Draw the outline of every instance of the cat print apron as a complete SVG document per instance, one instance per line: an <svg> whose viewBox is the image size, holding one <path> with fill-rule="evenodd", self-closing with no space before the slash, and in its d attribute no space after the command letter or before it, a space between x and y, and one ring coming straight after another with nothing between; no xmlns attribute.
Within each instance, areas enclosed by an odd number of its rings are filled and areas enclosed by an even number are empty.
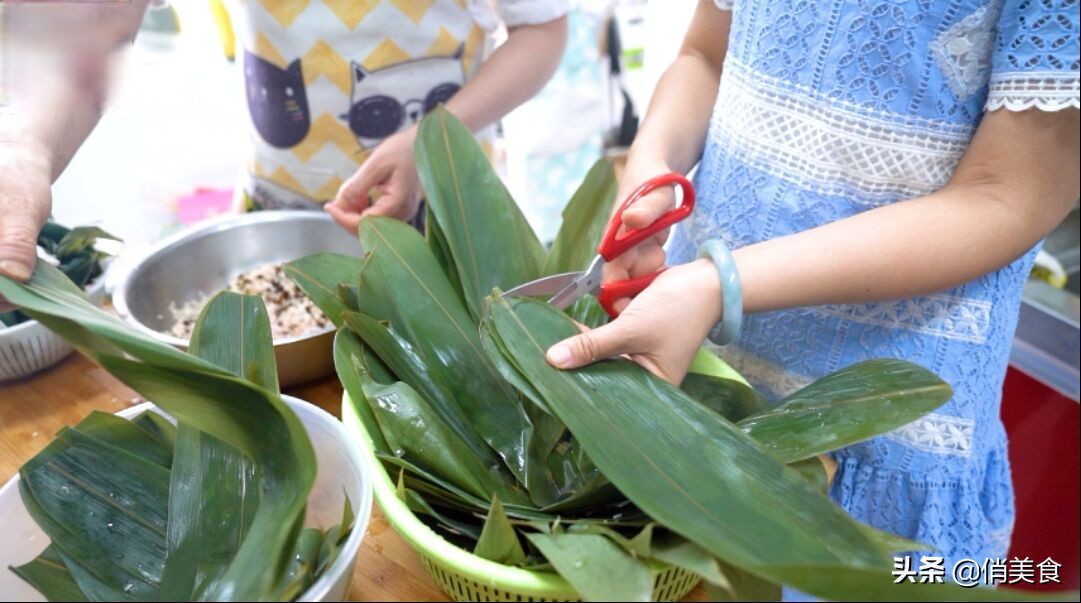
<svg viewBox="0 0 1081 603"><path fill-rule="evenodd" d="M237 208L244 211L264 209L314 209L333 199L342 183L352 175L380 141L413 124L456 93L482 62L489 46L489 34L499 21L488 3L459 0L409 1L273 0L232 0L228 5L237 38L237 61L241 64L251 130L252 153L243 170L236 201ZM481 134L482 145L491 135Z"/></svg>

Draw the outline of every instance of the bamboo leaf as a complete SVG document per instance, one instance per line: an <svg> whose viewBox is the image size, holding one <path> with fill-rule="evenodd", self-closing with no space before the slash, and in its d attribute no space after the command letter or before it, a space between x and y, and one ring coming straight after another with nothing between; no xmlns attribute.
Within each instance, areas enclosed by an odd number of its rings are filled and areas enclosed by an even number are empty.
<svg viewBox="0 0 1081 603"><path fill-rule="evenodd" d="M698 545L681 537L669 534L667 537L655 540L652 550L652 557L667 564L688 570L700 576L708 583L726 588L730 588L730 583L722 570L721 565L713 555Z"/></svg>
<svg viewBox="0 0 1081 603"><path fill-rule="evenodd" d="M348 328L340 328L336 333L333 352L336 372L357 413L364 425L365 430L371 439L375 450L381 452L389 453L390 449L370 408L366 401L360 376L362 372L369 374L374 381L381 384L389 384L398 380L382 363L379 359L369 355L359 337Z"/></svg>
<svg viewBox="0 0 1081 603"><path fill-rule="evenodd" d="M909 362L893 359L879 359L859 363L817 381L795 393L769 409L739 421L740 428L757 440L778 459L786 463L804 459L862 441L905 425L944 404L953 395L950 386L931 372Z"/></svg>
<svg viewBox="0 0 1081 603"><path fill-rule="evenodd" d="M557 371L543 357L548 346L578 331L573 322L549 306L529 300L493 298L485 326L501 338L514 361L581 442L587 454L609 479L641 509L670 529L695 542L721 558L760 571L768 564L834 561L838 563L872 566L886 561L852 519L812 487L772 459L730 423L638 367L624 361L606 361L576 371Z"/></svg>
<svg viewBox="0 0 1081 603"><path fill-rule="evenodd" d="M426 362L417 349L407 340L378 321L363 314L348 312L344 315L345 322L388 367L402 381L418 392L447 426L472 452L480 460L488 466L502 463L494 452L471 424L469 416L464 412L460 403L444 384L443 371L432 370L432 365Z"/></svg>
<svg viewBox="0 0 1081 603"><path fill-rule="evenodd" d="M685 393L721 416L731 421L737 421L768 408L768 404L764 398L750 386L734 380L694 373L688 373L679 388Z"/></svg>
<svg viewBox="0 0 1081 603"><path fill-rule="evenodd" d="M725 579L723 583L707 582L706 587L712 601L722 602L731 601L780 601L782 596L781 587L774 583L725 562L718 561L719 568Z"/></svg>
<svg viewBox="0 0 1081 603"><path fill-rule="evenodd" d="M487 501L494 493L514 501L523 501L523 495L513 490L513 486L500 475L497 464L494 468L473 455L469 448L430 407L426 400L407 384L401 382L385 385L376 383L362 373L360 376L365 396L391 450L398 456L405 456L448 480L473 495Z"/></svg>
<svg viewBox="0 0 1081 603"><path fill-rule="evenodd" d="M156 599L165 557L165 535L169 469L108 443L102 439L65 427L50 445L20 469L20 492L24 505L34 520L50 538L58 553L73 561L67 566L79 565L72 572L72 577L84 592L101 590L98 581L116 585L115 590L143 599Z"/></svg>
<svg viewBox="0 0 1081 603"><path fill-rule="evenodd" d="M651 601L653 579L648 565L642 560L636 559L607 537L598 534L578 533L530 533L526 535L532 544L537 547L559 574L571 584L586 601Z"/></svg>
<svg viewBox="0 0 1081 603"><path fill-rule="evenodd" d="M481 529L473 524L453 519L445 514L438 511L417 491L404 487L404 474L400 483L401 495L408 506L413 512L431 517L438 522L443 529L450 533L476 541L481 537ZM474 551L478 555L484 557L481 553Z"/></svg>
<svg viewBox="0 0 1081 603"><path fill-rule="evenodd" d="M291 601L301 594L305 588L314 582L316 575L316 570L319 563L320 551L325 542L323 532L316 528L303 528L296 539L293 550L276 592L274 600L281 601Z"/></svg>
<svg viewBox="0 0 1081 603"><path fill-rule="evenodd" d="M496 287L506 289L541 276L545 258L544 249L469 130L445 109L439 107L426 116L419 126L415 146L418 173L432 215L456 268L467 307L474 320L479 320L484 310L484 298ZM370 240L362 229L361 240L367 245Z"/></svg>
<svg viewBox="0 0 1081 603"><path fill-rule="evenodd" d="M66 601L79 602L88 600L79 588L60 556L57 547L51 544L38 557L23 565L9 568L15 573L39 592L50 602Z"/></svg>
<svg viewBox="0 0 1081 603"><path fill-rule="evenodd" d="M432 380L451 393L468 422L498 455L519 481L526 482L527 445L532 432L532 426L515 391L501 376L483 351L476 325L458 299L424 241L413 228L392 219L374 217L361 221L361 235L370 251L361 279L361 311L367 313L366 304L375 304L377 308L389 312L390 325L399 336L410 343L423 362ZM399 369L387 356L380 356L396 373Z"/></svg>
<svg viewBox="0 0 1081 603"><path fill-rule="evenodd" d="M516 565L524 561L525 555L514 528L510 523L508 518L498 497L493 497L491 505L478 540L472 552L477 556L507 565Z"/></svg>
<svg viewBox="0 0 1081 603"><path fill-rule="evenodd" d="M184 353L131 330L92 305L74 285L46 263L40 263L30 283L23 285L0 277L3 295L67 338L115 376L177 418L237 448L257 463L263 496L248 534L218 586L205 597L226 600L267 598L282 572L297 534L315 474L315 455L303 426L276 393L237 378L215 364ZM109 585L140 598L156 598L165 552L165 520L169 475L167 469L75 430L66 430L47 449L21 469L27 489L48 479L54 482L23 492L27 508L57 545L60 552ZM147 496L154 500L141 502L144 514L115 514L117 531L129 535L130 546L141 546L144 554L97 554L104 547L120 547L98 522L75 532L68 530L93 510L94 496L85 496L79 506L57 506L47 496L61 496L63 487L73 492L73 485L42 471L47 461L60 468L78 462L83 464L66 470L84 482L92 475L102 483L95 487L97 494L112 492L132 500ZM86 458L113 465L99 475L85 470ZM135 479L124 489L110 489L111 480ZM246 374L267 380L267 371L253 370L247 362Z"/></svg>
<svg viewBox="0 0 1081 603"><path fill-rule="evenodd" d="M259 487L255 464L236 448L186 423L179 423L174 465L171 476L169 505L168 556L162 581L162 599L167 600L199 599L205 591L214 590L240 548L259 505ZM279 391L269 320L260 297L223 292L211 299L201 312L190 342L190 353L273 392Z"/></svg>
<svg viewBox="0 0 1081 603"><path fill-rule="evenodd" d="M562 222L543 269L546 275L585 270L595 254L614 207L617 185L613 168L609 161L601 159L594 164L562 212Z"/></svg>
<svg viewBox="0 0 1081 603"><path fill-rule="evenodd" d="M283 265L283 270L338 328L342 326L342 312L356 308L350 305L350 296L341 294L340 285L352 285L358 282L361 265L359 258L338 253L318 253Z"/></svg>

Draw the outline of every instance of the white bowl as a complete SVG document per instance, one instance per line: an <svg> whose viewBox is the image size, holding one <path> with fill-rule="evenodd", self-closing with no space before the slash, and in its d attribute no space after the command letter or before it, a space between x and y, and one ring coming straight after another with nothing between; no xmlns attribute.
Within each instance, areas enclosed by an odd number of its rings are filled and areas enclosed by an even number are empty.
<svg viewBox="0 0 1081 603"><path fill-rule="evenodd" d="M30 320L11 327L0 327L0 382L11 380L27 376L54 365L67 356L74 350L72 345L36 320ZM104 300L105 290L105 275L101 273L86 291L92 303L100 306Z"/></svg>
<svg viewBox="0 0 1081 603"><path fill-rule="evenodd" d="M345 601L359 548L370 518L372 502L372 481L369 468L362 462L358 450L336 418L318 407L291 396L282 396L303 423L312 441L318 462L317 478L308 502L305 525L325 529L340 522L344 499L347 494L355 512L355 525L338 558L314 584L299 597L298 601ZM19 476L15 475L0 490L0 516L3 522L4 537L0 539L0 601L46 601L39 593L8 569L11 565L21 565L33 559L48 545L49 539L31 518L22 503L18 489ZM118 416L131 419L147 409L169 417L150 401L118 412Z"/></svg>

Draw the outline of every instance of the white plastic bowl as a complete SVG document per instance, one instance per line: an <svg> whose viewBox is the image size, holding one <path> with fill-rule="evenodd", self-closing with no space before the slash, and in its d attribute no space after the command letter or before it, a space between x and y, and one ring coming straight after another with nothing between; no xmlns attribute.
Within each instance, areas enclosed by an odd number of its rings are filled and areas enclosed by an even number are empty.
<svg viewBox="0 0 1081 603"><path fill-rule="evenodd" d="M290 396L282 396L302 421L314 446L318 463L317 477L308 504L305 525L325 529L340 522L344 499L347 493L356 515L355 524L338 558L314 584L299 597L298 601L345 601L359 548L370 518L372 502L372 481L369 468L362 462L358 450L336 418L314 405ZM48 545L49 539L32 520L22 503L18 489L19 476L15 475L0 490L0 507L4 536L0 541L0 601L46 601L39 593L8 569L9 565L21 565L31 560ZM169 417L151 403L147 402L119 412L118 416L130 419L149 409Z"/></svg>
<svg viewBox="0 0 1081 603"><path fill-rule="evenodd" d="M67 356L74 350L72 345L36 320L30 320L11 327L0 326L0 383L27 376L54 365ZM102 305L105 293L105 275L101 274L87 289L87 295L95 305Z"/></svg>

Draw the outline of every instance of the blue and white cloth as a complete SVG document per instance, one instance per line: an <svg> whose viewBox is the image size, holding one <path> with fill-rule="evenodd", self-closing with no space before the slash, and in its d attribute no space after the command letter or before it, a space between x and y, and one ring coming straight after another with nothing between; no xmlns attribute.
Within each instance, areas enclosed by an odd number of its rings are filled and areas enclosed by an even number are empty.
<svg viewBox="0 0 1081 603"><path fill-rule="evenodd" d="M1079 107L1078 0L735 0L728 53L703 156L695 181L700 200L695 213L673 237L671 263L691 261L701 241L720 236L732 249L812 228L874 208L931 192L945 185L966 149L985 111L1036 109L1052 111ZM817 378L860 361L878 357L905 358L935 371L953 386L954 398L935 412L899 430L835 453L839 469L829 495L860 521L936 547L950 568L957 559L1005 557L1015 516L1004 429L1000 419L1001 389L1023 289L1035 252L1005 267L948 291L898 302L814 307L748 316L738 341L723 353L737 371L778 398Z"/></svg>

